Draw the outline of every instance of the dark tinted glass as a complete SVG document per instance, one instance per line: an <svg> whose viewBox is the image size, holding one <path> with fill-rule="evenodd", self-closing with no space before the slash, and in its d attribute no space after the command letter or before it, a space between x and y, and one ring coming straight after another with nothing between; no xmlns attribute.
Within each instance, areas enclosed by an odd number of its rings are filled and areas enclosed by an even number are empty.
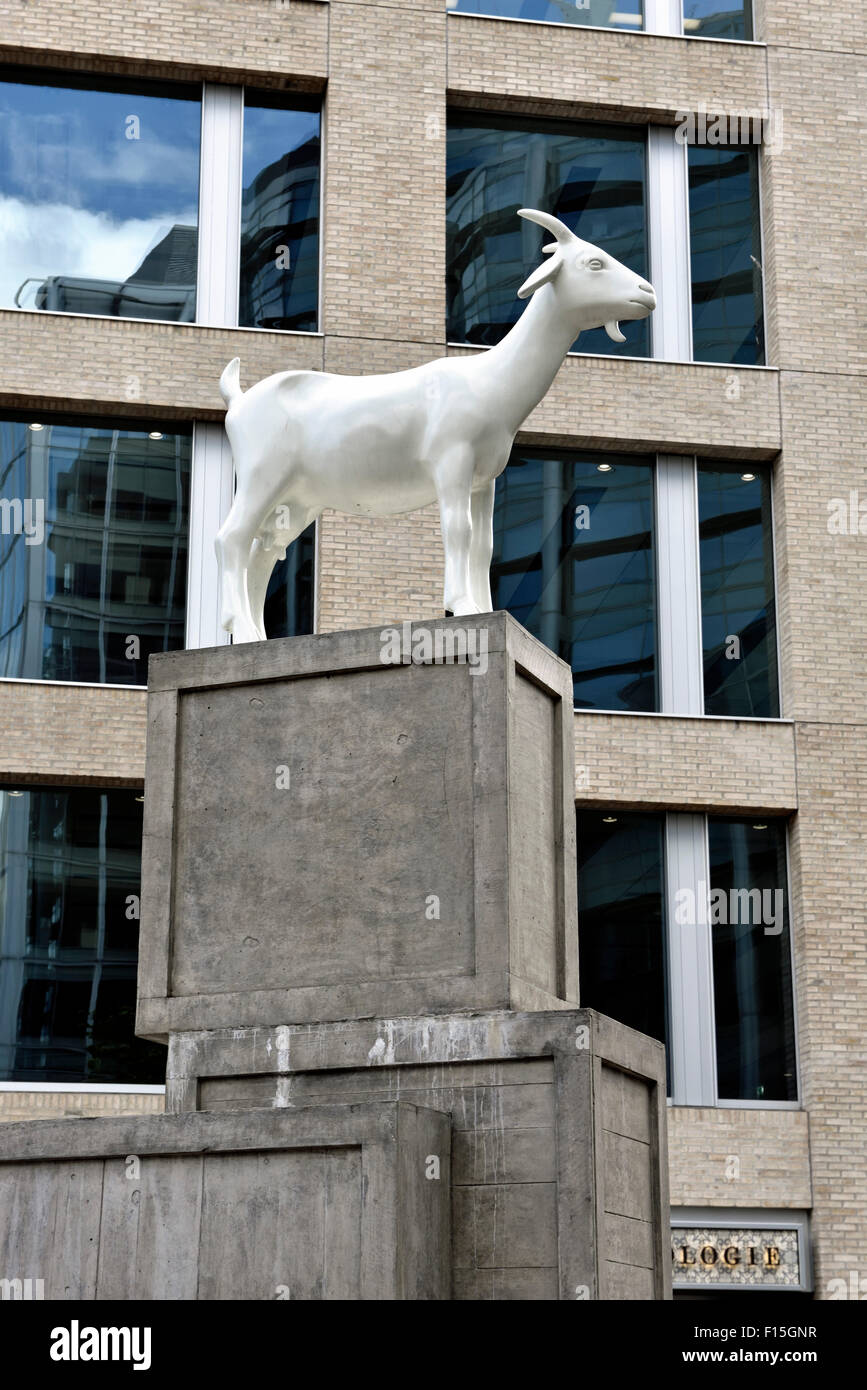
<svg viewBox="0 0 867 1390"><path fill-rule="evenodd" d="M265 628L268 638L274 638L309 634L313 632L314 566L316 525L312 523L288 548L285 559L277 564L272 574L267 591L264 612Z"/></svg>
<svg viewBox="0 0 867 1390"><path fill-rule="evenodd" d="M656 709L656 610L653 520L653 468L651 462L632 456L535 452L516 449L504 473L497 479L491 576L494 609L506 609L572 666L577 707L648 711Z"/></svg>
<svg viewBox="0 0 867 1390"><path fill-rule="evenodd" d="M749 40L753 39L751 0L683 0L684 32L687 36L696 36L708 38L743 39Z"/></svg>
<svg viewBox="0 0 867 1390"><path fill-rule="evenodd" d="M579 970L581 1003L666 1043L667 1037L666 967L663 897L663 816L597 811L578 812L576 818L578 866Z"/></svg>
<svg viewBox="0 0 867 1390"><path fill-rule="evenodd" d="M0 790L0 1079L17 1081L122 1082L158 1083L164 1078L165 1050L134 1038L138 933L142 805L136 791L77 788Z"/></svg>
<svg viewBox="0 0 867 1390"><path fill-rule="evenodd" d="M749 822L709 818L710 877L712 890L722 890L711 899L718 1086L720 1099L792 1101L797 1098L792 978L787 895L785 825L779 821Z"/></svg>
<svg viewBox="0 0 867 1390"><path fill-rule="evenodd" d="M184 646L191 435L169 433L107 428L78 424L0 421L0 429L0 573L0 676L145 685L149 653ZM43 525L38 524L40 504L44 511Z"/></svg>
<svg viewBox="0 0 867 1390"><path fill-rule="evenodd" d="M200 88L126 82L104 76L82 78L30 73L6 69L0 73L0 306L138 318L191 321L195 319L200 122Z"/></svg>
<svg viewBox="0 0 867 1390"><path fill-rule="evenodd" d="M642 0L446 0L446 8L458 12L505 18L607 27L637 31L642 28Z"/></svg>
<svg viewBox="0 0 867 1390"><path fill-rule="evenodd" d="M529 207L553 213L582 238L598 245L645 278L647 274L647 241L645 227L646 144L644 134L620 127L461 116L449 126L447 170L447 334L450 341L490 345L497 343L517 320L525 305L516 295L523 281L544 259L541 247L551 237L539 227L516 216L518 208ZM627 342L615 345L602 328L583 333L575 346L585 353L649 356L648 319L620 323Z"/></svg>
<svg viewBox="0 0 867 1390"><path fill-rule="evenodd" d="M688 145L688 159L693 335L694 360L751 365L764 364L764 321L762 301L761 251L757 151L755 147Z"/></svg>
<svg viewBox="0 0 867 1390"><path fill-rule="evenodd" d="M239 325L274 329L316 331L317 325L319 261L320 111L299 106L297 97L289 106L286 98L245 94Z"/></svg>
<svg viewBox="0 0 867 1390"><path fill-rule="evenodd" d="M698 489L705 710L708 714L776 718L780 714L777 651L770 470L754 466L701 463L698 470Z"/></svg>

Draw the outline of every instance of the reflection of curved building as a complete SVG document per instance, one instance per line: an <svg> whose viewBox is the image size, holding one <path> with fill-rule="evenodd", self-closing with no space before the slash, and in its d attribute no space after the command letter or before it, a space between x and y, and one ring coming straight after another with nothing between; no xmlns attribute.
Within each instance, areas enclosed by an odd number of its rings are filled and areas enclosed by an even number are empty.
<svg viewBox="0 0 867 1390"><path fill-rule="evenodd" d="M263 169L244 190L242 206L240 325L313 332L317 327L318 276L319 180L320 139L316 134Z"/></svg>
<svg viewBox="0 0 867 1390"><path fill-rule="evenodd" d="M21 422L0 423L1 495L45 500L45 543L28 545L24 534L0 534L0 676L136 684L145 684L148 653L183 646L185 605L190 455L190 435L172 434L153 441L141 432L56 425L34 432ZM139 638L138 657L127 656L129 635Z"/></svg>
<svg viewBox="0 0 867 1390"><path fill-rule="evenodd" d="M124 282L60 275L46 278L35 292L34 307L41 310L189 322L195 320L197 255L197 227L177 224L145 256L138 268ZM19 304L20 288L15 303Z"/></svg>

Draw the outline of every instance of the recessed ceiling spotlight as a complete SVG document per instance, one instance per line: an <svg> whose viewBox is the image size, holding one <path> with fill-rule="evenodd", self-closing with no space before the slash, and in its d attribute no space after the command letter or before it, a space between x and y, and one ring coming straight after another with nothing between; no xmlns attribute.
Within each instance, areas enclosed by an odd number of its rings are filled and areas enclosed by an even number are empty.
<svg viewBox="0 0 867 1390"><path fill-rule="evenodd" d="M613 471L613 466L607 463L600 463L597 467L597 471L605 473Z"/></svg>
<svg viewBox="0 0 867 1390"><path fill-rule="evenodd" d="M751 482L755 480L756 475L750 472L745 473L741 474L742 481L747 482Z"/></svg>
<svg viewBox="0 0 867 1390"><path fill-rule="evenodd" d="M613 816L609 816L607 817L603 817L603 823L608 824L616 823L618 818Z"/></svg>
<svg viewBox="0 0 867 1390"><path fill-rule="evenodd" d="M29 429L34 432L38 432L44 430L44 424L38 422L34 422L29 424Z"/></svg>
<svg viewBox="0 0 867 1390"><path fill-rule="evenodd" d="M164 436L163 436L162 432L156 431L150 431L148 437L152 440L162 440Z"/></svg>
<svg viewBox="0 0 867 1390"><path fill-rule="evenodd" d="M144 802L144 796L143 794L135 797L136 802Z"/></svg>
<svg viewBox="0 0 867 1390"><path fill-rule="evenodd" d="M756 830L764 830L768 828L766 823L757 823L752 826Z"/></svg>
<svg viewBox="0 0 867 1390"><path fill-rule="evenodd" d="M24 795L23 791L19 790L10 790L8 794L12 797L20 797Z"/></svg>

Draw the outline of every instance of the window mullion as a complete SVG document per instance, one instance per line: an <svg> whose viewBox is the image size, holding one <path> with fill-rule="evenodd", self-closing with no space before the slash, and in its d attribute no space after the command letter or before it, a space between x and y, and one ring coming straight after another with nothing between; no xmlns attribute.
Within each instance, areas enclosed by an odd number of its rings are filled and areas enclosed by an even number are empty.
<svg viewBox="0 0 867 1390"><path fill-rule="evenodd" d="M214 544L217 533L232 504L233 492L233 467L230 445L222 424L195 422L193 429L191 468L186 629L186 647L190 649L227 644L230 637L221 626L219 573Z"/></svg>
<svg viewBox="0 0 867 1390"><path fill-rule="evenodd" d="M666 906L669 996L670 1069L673 1104L710 1107L716 1104L716 1049L711 926L708 911L709 864L706 817L679 813L666 816L665 848Z"/></svg>
<svg viewBox="0 0 867 1390"><path fill-rule="evenodd" d="M659 711L668 714L703 715L704 708L699 560L699 541L695 458L687 456L657 455L655 485L657 561L659 672Z"/></svg>
<svg viewBox="0 0 867 1390"><path fill-rule="evenodd" d="M238 323L243 126L243 88L203 83L199 202L197 301L196 322L217 327L235 327Z"/></svg>
<svg viewBox="0 0 867 1390"><path fill-rule="evenodd" d="M646 32L667 35L679 36L683 33L682 10L682 0L644 0L645 21L644 26Z"/></svg>
<svg viewBox="0 0 867 1390"><path fill-rule="evenodd" d="M692 327L688 187L686 146L676 141L674 128L651 125L648 129L647 156L648 161L647 208L651 280L657 293L658 304L652 318L653 357L671 361L689 361L692 357Z"/></svg>

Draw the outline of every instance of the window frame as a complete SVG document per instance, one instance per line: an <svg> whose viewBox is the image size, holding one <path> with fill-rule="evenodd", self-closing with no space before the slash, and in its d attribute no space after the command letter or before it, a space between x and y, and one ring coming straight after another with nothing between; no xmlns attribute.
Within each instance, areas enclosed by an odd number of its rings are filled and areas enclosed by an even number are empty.
<svg viewBox="0 0 867 1390"><path fill-rule="evenodd" d="M196 318L180 327L218 327L253 333L275 332L306 338L322 338L324 189L325 183L325 105L320 96L320 150L318 268L316 330L269 329L239 324L240 260L245 92L261 90L254 85L139 78L113 72L85 72L71 74L62 69L33 68L32 64L0 63L0 81L11 81L14 71L39 74L42 86L64 85L100 92L100 80L135 87L153 81L154 86L199 89L200 123L197 237ZM2 311L39 316L50 315L100 321L129 322L137 325L178 323L174 320L83 313L69 310L44 310L12 304ZM311 109L317 95L287 89L283 94L289 105L295 96Z"/></svg>

